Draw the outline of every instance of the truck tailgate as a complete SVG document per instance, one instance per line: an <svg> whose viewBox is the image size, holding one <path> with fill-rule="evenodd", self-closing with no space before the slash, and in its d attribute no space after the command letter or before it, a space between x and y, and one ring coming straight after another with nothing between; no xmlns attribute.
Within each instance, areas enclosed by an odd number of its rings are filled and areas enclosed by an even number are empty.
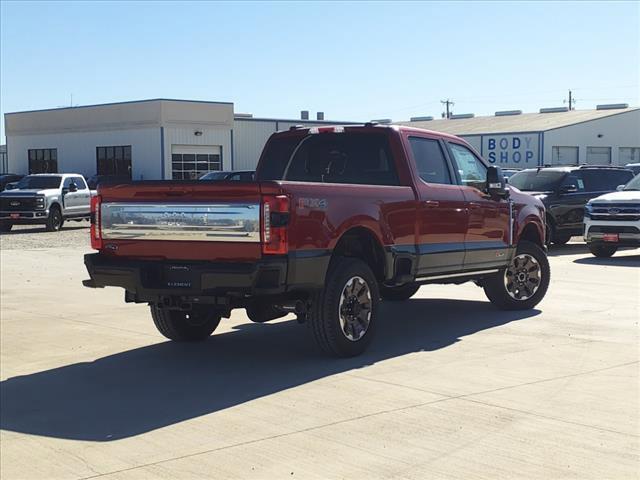
<svg viewBox="0 0 640 480"><path fill-rule="evenodd" d="M100 220L103 243L102 253L115 256L180 260L237 261L254 261L261 257L260 230L260 204L262 191L269 193L277 191L278 186L274 184L227 182L138 182L120 185L111 185L99 188L98 193L101 199Z"/></svg>

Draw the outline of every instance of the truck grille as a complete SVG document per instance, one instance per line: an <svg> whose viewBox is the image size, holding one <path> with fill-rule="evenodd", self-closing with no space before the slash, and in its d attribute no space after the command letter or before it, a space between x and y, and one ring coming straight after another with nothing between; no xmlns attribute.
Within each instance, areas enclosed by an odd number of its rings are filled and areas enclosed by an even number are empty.
<svg viewBox="0 0 640 480"><path fill-rule="evenodd" d="M633 221L640 220L640 205L630 204L592 204L591 217L593 220L616 221Z"/></svg>
<svg viewBox="0 0 640 480"><path fill-rule="evenodd" d="M27 211L36 209L36 197L7 197L5 198L0 198L0 211Z"/></svg>

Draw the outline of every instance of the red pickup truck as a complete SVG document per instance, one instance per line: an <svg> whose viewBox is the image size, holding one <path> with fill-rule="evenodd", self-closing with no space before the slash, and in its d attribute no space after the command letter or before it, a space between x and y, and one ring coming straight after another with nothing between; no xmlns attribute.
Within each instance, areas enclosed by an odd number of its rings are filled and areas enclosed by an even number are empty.
<svg viewBox="0 0 640 480"><path fill-rule="evenodd" d="M544 205L537 199L506 185L499 167L489 165L466 143L458 137L419 129L369 123L360 126L295 128L272 135L262 153L253 182L160 181L101 186L92 204L91 246L100 252L84 256L90 279L83 282L89 288L124 287L126 302L148 303L157 329L166 337L180 341L205 339L234 308L245 308L250 319L262 323L294 312L300 322L309 323L321 350L336 356L354 356L364 351L375 333L380 300L399 301L409 299L422 284L474 282L483 288L490 301L501 309L531 309L544 297L551 277L545 251Z"/></svg>

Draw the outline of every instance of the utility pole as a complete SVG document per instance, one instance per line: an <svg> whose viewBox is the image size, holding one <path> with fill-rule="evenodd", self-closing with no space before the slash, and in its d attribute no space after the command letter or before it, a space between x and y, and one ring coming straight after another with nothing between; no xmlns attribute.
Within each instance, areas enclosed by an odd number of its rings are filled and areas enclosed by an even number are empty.
<svg viewBox="0 0 640 480"><path fill-rule="evenodd" d="M446 118L449 119L452 113L451 111L450 113L450 106L452 106L456 104L448 98L447 100L441 101L441 105L442 104L446 106Z"/></svg>
<svg viewBox="0 0 640 480"><path fill-rule="evenodd" d="M568 102L569 106L569 112L570 110L571 112L573 103L572 94L571 90L569 90L569 98Z"/></svg>

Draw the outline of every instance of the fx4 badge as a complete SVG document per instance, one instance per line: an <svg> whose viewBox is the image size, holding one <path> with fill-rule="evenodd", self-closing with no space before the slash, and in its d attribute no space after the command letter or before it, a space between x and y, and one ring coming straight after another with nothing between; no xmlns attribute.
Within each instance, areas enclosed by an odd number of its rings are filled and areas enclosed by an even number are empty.
<svg viewBox="0 0 640 480"><path fill-rule="evenodd" d="M311 198L302 197L298 199L298 208L304 208L315 209L326 210L328 205L327 199Z"/></svg>

